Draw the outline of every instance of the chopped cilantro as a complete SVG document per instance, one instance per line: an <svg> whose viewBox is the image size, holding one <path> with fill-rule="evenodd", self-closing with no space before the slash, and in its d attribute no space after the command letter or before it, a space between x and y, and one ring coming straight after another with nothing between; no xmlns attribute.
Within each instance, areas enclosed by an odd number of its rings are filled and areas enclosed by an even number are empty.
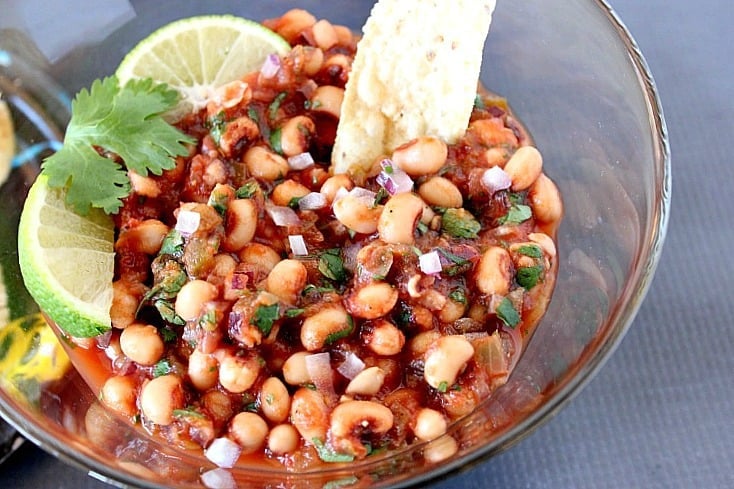
<svg viewBox="0 0 734 489"><path fill-rule="evenodd" d="M335 290L333 286L317 286L313 284L307 284L302 291L302 296L306 296L311 293L323 293L334 292Z"/></svg>
<svg viewBox="0 0 734 489"><path fill-rule="evenodd" d="M375 207L379 205L386 200L389 196L389 194L385 188L381 186L377 192L375 196L374 202L373 205Z"/></svg>
<svg viewBox="0 0 734 489"><path fill-rule="evenodd" d="M272 130L270 134L269 141L271 148L277 153L282 155L283 153L281 142L281 128L277 128Z"/></svg>
<svg viewBox="0 0 734 489"><path fill-rule="evenodd" d="M346 337L351 334L354 329L354 323L353 318L349 315L347 315L347 327L341 330L332 333L327 336L324 342L326 345L330 345L337 341Z"/></svg>
<svg viewBox="0 0 734 489"><path fill-rule="evenodd" d="M161 300L156 300L153 304L156 309L162 318L169 323L177 325L185 325L185 320L178 315L175 311L174 307L170 302L166 300L160 299Z"/></svg>
<svg viewBox="0 0 734 489"><path fill-rule="evenodd" d="M424 223L420 221L418 221L417 226L418 231L422 234L426 234L427 233L429 229L427 225Z"/></svg>
<svg viewBox="0 0 734 489"><path fill-rule="evenodd" d="M217 322L216 311L212 309L208 309L199 317L198 324L201 328L207 331L212 331L216 330L217 326Z"/></svg>
<svg viewBox="0 0 734 489"><path fill-rule="evenodd" d="M223 111L222 111L208 118L206 122L206 126L209 130L211 136L214 140L217 145L219 145L222 135L226 129L227 123L225 119L225 115Z"/></svg>
<svg viewBox="0 0 734 489"><path fill-rule="evenodd" d="M191 417L203 419L206 417L201 413L196 411L194 407L186 407L188 408L174 409L172 412L173 416L177 418Z"/></svg>
<svg viewBox="0 0 734 489"><path fill-rule="evenodd" d="M455 276L465 272L472 268L472 262L465 258L459 256L439 247L435 249L443 256L453 264L451 265L443 267L443 272L450 276Z"/></svg>
<svg viewBox="0 0 734 489"><path fill-rule="evenodd" d="M171 329L167 327L164 327L159 330L163 340L165 343L169 343L173 342L177 339L177 335L176 332Z"/></svg>
<svg viewBox="0 0 734 489"><path fill-rule="evenodd" d="M318 268L322 275L337 282L343 282L347 277L347 273L344 267L343 259L339 248L332 248L324 251L320 254Z"/></svg>
<svg viewBox="0 0 734 489"><path fill-rule="evenodd" d="M517 253L533 258L542 258L543 254L540 246L532 244L527 245L523 245L517 248Z"/></svg>
<svg viewBox="0 0 734 489"><path fill-rule="evenodd" d="M514 307L512 303L509 299L505 297L496 308L496 313L498 318L508 327L513 328L519 323L521 319L519 314Z"/></svg>
<svg viewBox="0 0 734 489"><path fill-rule="evenodd" d="M254 106L249 106L247 110L248 117L253 121L257 123L259 122L260 116L259 118L259 114L257 111Z"/></svg>
<svg viewBox="0 0 734 489"><path fill-rule="evenodd" d="M447 381L443 381L441 382L440 382L437 388L438 391L442 393L445 393L448 389L448 383Z"/></svg>
<svg viewBox="0 0 734 489"><path fill-rule="evenodd" d="M300 200L304 197L300 197L296 196L297 197L292 197L288 203L287 206L293 209L297 209L299 208L299 204Z"/></svg>
<svg viewBox="0 0 734 489"><path fill-rule="evenodd" d="M535 266L518 268L516 275L516 279L518 284L527 290L529 290L533 288L543 276L544 269L542 265L537 265Z"/></svg>
<svg viewBox="0 0 734 489"><path fill-rule="evenodd" d="M287 92L284 91L279 93L271 103L268 108L268 116L271 121L275 120L277 116L277 112L286 96L287 96Z"/></svg>
<svg viewBox="0 0 734 489"><path fill-rule="evenodd" d="M449 208L444 212L442 220L442 229L451 236L459 238L476 238L481 229L481 225L470 212L462 208L457 209L453 208Z"/></svg>
<svg viewBox="0 0 734 489"><path fill-rule="evenodd" d="M169 373L173 370L172 366L169 360L165 359L162 359L154 365L152 373L154 377L159 377L165 375Z"/></svg>
<svg viewBox="0 0 734 489"><path fill-rule="evenodd" d="M115 75L93 82L90 89L82 89L72 102L72 113L62 148L42 162L42 172L48 176L48 185L53 188L66 188L66 202L80 214L86 215L92 207L100 208L109 214L116 213L122 205L122 200L130 194L131 186L127 173L129 169L145 177L150 173L157 175L175 166L175 157L188 155L186 143L194 143L193 139L166 122L161 115L176 106L179 94L165 84L154 83L152 79L131 80L122 87ZM123 160L124 166L98 152L100 148L104 151L116 154Z"/></svg>
<svg viewBox="0 0 734 489"><path fill-rule="evenodd" d="M236 198L241 199L251 198L256 194L259 189L259 185L256 181L252 180L247 182L237 189L235 193Z"/></svg>
<svg viewBox="0 0 734 489"><path fill-rule="evenodd" d="M184 237L179 231L174 228L166 235L162 243L159 255L166 255L164 254L172 255L179 258L183 253L184 243Z"/></svg>
<svg viewBox="0 0 734 489"><path fill-rule="evenodd" d="M312 441L317 451L319 457L322 461L332 463L338 463L351 462L354 460L354 456L349 454L344 454L336 452L330 447L327 446L324 442L317 438L313 438Z"/></svg>
<svg viewBox="0 0 734 489"><path fill-rule="evenodd" d="M526 205L522 204L512 204L507 214L499 219L500 224L519 224L531 218L532 216L532 211L530 207Z"/></svg>
<svg viewBox="0 0 734 489"><path fill-rule="evenodd" d="M474 108L482 110L486 108L484 101L481 95L477 94L476 96L475 94L474 105L473 103Z"/></svg>
<svg viewBox="0 0 734 489"><path fill-rule="evenodd" d="M288 318L294 318L299 316L305 312L305 309L301 308L293 308L285 311L285 316Z"/></svg>
<svg viewBox="0 0 734 489"><path fill-rule="evenodd" d="M224 190L219 185L214 188L210 194L207 204L215 209L220 215L224 215L226 211L229 200L230 193Z"/></svg>
<svg viewBox="0 0 734 489"><path fill-rule="evenodd" d="M468 300L465 293L464 289L460 288L456 288L449 293L448 297L453 301L464 305L468 305Z"/></svg>
<svg viewBox="0 0 734 489"><path fill-rule="evenodd" d="M274 323L279 317L279 304L275 303L270 305L259 305L256 309L250 323L256 326L261 330L263 334L268 335L270 332Z"/></svg>

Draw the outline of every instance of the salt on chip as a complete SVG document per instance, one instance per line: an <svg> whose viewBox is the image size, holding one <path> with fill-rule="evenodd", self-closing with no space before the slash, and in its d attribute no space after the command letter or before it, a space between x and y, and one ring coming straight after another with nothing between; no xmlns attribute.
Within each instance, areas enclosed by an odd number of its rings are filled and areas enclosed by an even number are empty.
<svg viewBox="0 0 734 489"><path fill-rule="evenodd" d="M13 125L10 112L6 103L0 99L0 184L4 183L10 173L12 158L15 153L15 139Z"/></svg>
<svg viewBox="0 0 734 489"><path fill-rule="evenodd" d="M453 143L464 134L473 108L484 46L497 0L380 0L375 5L364 27L346 87L332 158L332 172L337 173L365 173L381 156L391 154L396 147L417 137L427 135L435 136L448 143Z"/></svg>

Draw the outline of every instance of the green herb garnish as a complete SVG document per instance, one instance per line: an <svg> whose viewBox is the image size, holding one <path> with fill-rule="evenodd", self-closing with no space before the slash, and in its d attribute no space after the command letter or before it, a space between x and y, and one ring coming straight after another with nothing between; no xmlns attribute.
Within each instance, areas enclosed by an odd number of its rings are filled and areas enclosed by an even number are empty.
<svg viewBox="0 0 734 489"><path fill-rule="evenodd" d="M322 461L332 463L340 463L351 462L354 460L354 456L349 454L344 454L336 452L330 447L326 446L324 442L317 438L313 438L312 441L317 451L318 456Z"/></svg>
<svg viewBox="0 0 734 489"><path fill-rule="evenodd" d="M173 370L171 363L167 359L163 359L158 362L154 365L152 373L154 377L159 377L165 375L169 373Z"/></svg>
<svg viewBox="0 0 734 489"><path fill-rule="evenodd" d="M499 224L519 224L531 218L532 216L532 210L529 206L522 204L512 204L506 215L501 217L499 220Z"/></svg>
<svg viewBox="0 0 734 489"><path fill-rule="evenodd" d="M211 136L217 145L219 145L222 136L226 129L227 123L225 119L225 115L223 111L221 111L213 116L209 117L206 122L206 126L209 130Z"/></svg>
<svg viewBox="0 0 734 489"><path fill-rule="evenodd" d="M505 297L496 308L496 313L498 318L508 327L513 328L518 325L521 319L519 314L509 299Z"/></svg>
<svg viewBox="0 0 734 489"><path fill-rule="evenodd" d="M464 289L458 288L451 291L448 296L452 301L465 305L469 304Z"/></svg>
<svg viewBox="0 0 734 489"><path fill-rule="evenodd" d="M203 414L197 411L192 407L186 407L188 408L174 409L172 412L173 416L177 418L190 417L204 419L205 417Z"/></svg>
<svg viewBox="0 0 734 489"><path fill-rule="evenodd" d="M529 257L538 259L544 257L540 246L536 245L523 245L517 248L518 253Z"/></svg>
<svg viewBox="0 0 734 489"><path fill-rule="evenodd" d="M442 393L445 393L448 389L448 383L447 381L443 381L441 382L440 382L437 388L438 391Z"/></svg>
<svg viewBox="0 0 734 489"><path fill-rule="evenodd" d="M280 92L270 104L268 108L268 116L271 121L275 120L277 116L277 112L286 96L287 96L287 92L283 91L285 92Z"/></svg>
<svg viewBox="0 0 734 489"><path fill-rule="evenodd" d="M132 80L120 88L117 77L113 76L93 82L90 89L82 89L72 102L72 116L68 126L62 148L42 163L42 172L48 176L49 187L66 189L66 202L80 214L86 215L92 207L100 208L109 214L117 212L122 205L122 200L130 194L131 188L127 169L146 177L150 172L157 175L175 166L175 157L189 154L185 144L194 140L166 122L160 115L176 106L178 93L164 84L154 83L152 79ZM124 162L124 166L100 154L97 149L118 155Z"/></svg>
<svg viewBox="0 0 734 489"><path fill-rule="evenodd" d="M481 225L470 212L462 208L449 208L444 212L442 220L442 230L453 237L462 238L476 238L481 229Z"/></svg>
<svg viewBox="0 0 734 489"><path fill-rule="evenodd" d="M235 197L239 199L243 199L252 198L256 194L259 189L259 185L256 181L252 180L247 182L240 187L235 191Z"/></svg>
<svg viewBox="0 0 734 489"><path fill-rule="evenodd" d="M270 332L275 321L279 319L279 306L277 303L270 305L259 305L256 309L250 323L256 326L261 330L263 334L267 336Z"/></svg>
<svg viewBox="0 0 734 489"><path fill-rule="evenodd" d="M540 280L543 276L544 272L544 267L540 264L535 266L518 268L516 275L516 280L518 284L527 290L532 289Z"/></svg>
<svg viewBox="0 0 734 489"><path fill-rule="evenodd" d="M182 257L185 241L183 235L179 231L174 228L166 235L162 243L159 255L172 255L175 257Z"/></svg>
<svg viewBox="0 0 734 489"><path fill-rule="evenodd" d="M332 248L324 251L320 254L318 268L321 273L326 277L337 282L343 282L347 277L347 273L344 267L343 259L339 248Z"/></svg>
<svg viewBox="0 0 734 489"><path fill-rule="evenodd" d="M269 141L271 148L277 153L282 155L283 153L281 142L281 128L277 128L272 130L270 134Z"/></svg>
<svg viewBox="0 0 734 489"><path fill-rule="evenodd" d="M337 331L332 333L328 335L324 341L325 345L330 345L334 343L339 340L344 338L351 334L354 329L354 323L353 318L349 315L347 315L347 327L342 330Z"/></svg>

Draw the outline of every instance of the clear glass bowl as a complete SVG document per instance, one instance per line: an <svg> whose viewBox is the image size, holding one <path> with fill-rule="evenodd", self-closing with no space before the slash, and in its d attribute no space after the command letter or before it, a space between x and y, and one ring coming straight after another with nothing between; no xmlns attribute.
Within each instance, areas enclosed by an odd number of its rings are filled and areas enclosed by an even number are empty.
<svg viewBox="0 0 734 489"><path fill-rule="evenodd" d="M474 412L450 428L462 441L459 453L439 465L425 465L421 445L324 471L289 474L270 467L237 468L231 474L241 487L322 487L403 486L424 481L480 461L512 446L556 412L583 387L614 350L631 323L652 280L664 240L670 203L670 163L666 127L653 81L639 49L609 6L601 0L499 2L486 48L481 80L488 88L506 97L544 154L546 172L558 184L565 202L565 216L558 233L560 261L558 280L552 303L508 383ZM103 409L73 369L53 391L41 391L33 403L0 389L0 409L4 418L43 449L113 484L146 487L201 487L200 473L212 467L204 458L176 451L123 422ZM258 20L277 16L296 5L358 30L370 12L372 1L289 1L211 2L165 0L156 2L115 2L117 19L88 20L98 42L69 45L44 69L71 94L94 79L112 73L125 52L146 34L168 21L196 14L229 12ZM26 192L38 168L38 158L15 170L2 189L3 245L13 257L15 224ZM36 106L62 128L66 117L59 108L60 97L53 82L41 91L21 73L17 78L39 102ZM4 272L6 288L22 297L22 283L14 266ZM30 124L18 138L46 137ZM33 313L33 303L26 300L21 306Z"/></svg>

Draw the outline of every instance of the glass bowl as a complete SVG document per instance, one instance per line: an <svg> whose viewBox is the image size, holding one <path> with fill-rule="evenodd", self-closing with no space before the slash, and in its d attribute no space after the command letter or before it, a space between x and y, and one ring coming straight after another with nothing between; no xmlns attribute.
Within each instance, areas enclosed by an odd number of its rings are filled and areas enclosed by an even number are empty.
<svg viewBox="0 0 734 489"><path fill-rule="evenodd" d="M557 183L564 198L565 215L558 232L559 272L553 301L508 382L473 413L452 426L449 431L461 440L459 452L437 465L423 463L423 445L327 470L288 474L269 467L235 468L229 474L240 487L377 487L416 484L482 460L512 446L564 406L603 365L630 326L652 280L664 240L670 203L670 164L666 128L654 83L639 49L610 7L601 0L570 0L563 2L529 1L499 2L486 47L481 81L487 88L506 97L544 155L546 173ZM20 58L52 45L51 63L35 65L50 78L42 91L35 85L40 78L18 68L14 85L27 90L41 119L25 114L30 123L19 125L19 141L54 140L53 133L39 132L38 122L51 121L62 128L68 118L66 99L58 87L72 94L96 78L112 73L123 56L137 41L167 21L196 14L229 12L257 20L275 17L296 6L358 30L370 12L372 1L252 1L248 2L163 0L157 2L109 1L75 15L87 36L64 37L65 47L44 38L49 32L37 32L10 52ZM133 428L103 409L73 368L57 383L37 387L32 398L0 388L0 409L4 418L40 447L114 485L147 487L202 487L201 473L214 467L201 457L181 453ZM38 169L39 154L12 172L1 193L3 257L3 275L8 295L14 295L15 316L36 311L25 295L16 265L15 228L25 194Z"/></svg>

